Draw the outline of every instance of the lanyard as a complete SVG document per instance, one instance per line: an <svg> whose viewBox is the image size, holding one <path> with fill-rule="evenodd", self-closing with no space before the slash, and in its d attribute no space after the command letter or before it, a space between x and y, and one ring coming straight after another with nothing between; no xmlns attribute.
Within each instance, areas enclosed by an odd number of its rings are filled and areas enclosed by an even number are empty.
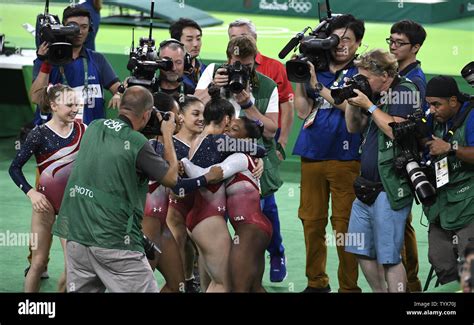
<svg viewBox="0 0 474 325"><path fill-rule="evenodd" d="M83 57L84 75L84 82L83 95L86 105L88 102L88 93L89 95L88 88L88 66L87 59ZM63 84L67 86L69 86L64 70L64 68L65 67L61 66L59 68L61 76L63 80Z"/></svg>

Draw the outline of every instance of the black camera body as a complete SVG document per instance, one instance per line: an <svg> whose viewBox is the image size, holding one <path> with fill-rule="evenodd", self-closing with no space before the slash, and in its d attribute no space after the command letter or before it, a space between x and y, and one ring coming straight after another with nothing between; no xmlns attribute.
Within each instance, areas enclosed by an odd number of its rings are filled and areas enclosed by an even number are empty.
<svg viewBox="0 0 474 325"><path fill-rule="evenodd" d="M48 54L43 58L53 65L64 65L70 63L72 60L73 49L70 39L79 34L80 30L79 26L75 23L72 22L65 26L60 24L58 16L47 13L37 15L37 26L40 26L39 35L40 43L47 42L49 45Z"/></svg>
<svg viewBox="0 0 474 325"><path fill-rule="evenodd" d="M367 78L361 74L356 74L346 82L344 87L335 89L331 89L331 95L336 105L342 104L346 100L350 98L357 97L357 95L353 90L357 89L364 93L369 99L372 97L372 90L369 83Z"/></svg>
<svg viewBox="0 0 474 325"><path fill-rule="evenodd" d="M310 62L314 65L315 71L325 71L329 69L331 58L331 50L339 44L340 40L338 36L334 34L329 34L329 26L334 17L331 12L329 0L326 0L327 18L322 19L318 8L318 13L320 18L320 22L312 31L308 36L304 36L306 32L310 27L306 27L303 31L296 34L285 46L279 53L279 58L282 59L286 57L290 51L299 46L299 54L296 58L286 62L286 69L289 81L299 83L307 83L310 79L310 69L307 63Z"/></svg>
<svg viewBox="0 0 474 325"><path fill-rule="evenodd" d="M161 128L162 121L168 121L170 117L170 112L166 112L158 110L156 107L153 107L150 118L143 130L139 131L146 136L157 136L162 135ZM157 113L160 113L162 117L162 120L158 120Z"/></svg>
<svg viewBox="0 0 474 325"><path fill-rule="evenodd" d="M128 80L128 86L139 85L148 89L152 92L156 92L157 84L156 70L161 69L167 71L171 70L173 67L173 62L169 59L160 59L155 47L155 41L152 37L148 38L142 37L139 42L139 47L134 48L133 43L129 56L129 60L126 68L131 72L131 76Z"/></svg>
<svg viewBox="0 0 474 325"><path fill-rule="evenodd" d="M430 206L434 204L436 200L436 192L435 188L432 184L434 179L434 175L432 167L430 167L430 162L421 162L421 149L419 143L425 140L427 128L426 120L422 111L419 109L412 115L408 116L406 121L389 123L393 133L394 139L394 144L400 149L400 153L394 158L394 166L399 175L407 177L410 183L412 189L416 195L417 199L425 206Z"/></svg>
<svg viewBox="0 0 474 325"><path fill-rule="evenodd" d="M224 64L218 68L222 68L226 70L224 74L228 75L228 83L226 87L228 89L233 93L237 94L242 92L243 90L247 88L250 77L250 71L246 66L242 65L240 61L237 61L233 64Z"/></svg>
<svg viewBox="0 0 474 325"><path fill-rule="evenodd" d="M314 65L315 71L323 71L328 70L331 58L331 49L336 47L339 43L339 38L336 34L327 35L328 20L324 20L325 23L322 28L318 31L311 33L303 38L299 47L300 54L294 59L286 62L286 67L288 78L291 82L302 83L310 81L310 70L307 62L309 61Z"/></svg>

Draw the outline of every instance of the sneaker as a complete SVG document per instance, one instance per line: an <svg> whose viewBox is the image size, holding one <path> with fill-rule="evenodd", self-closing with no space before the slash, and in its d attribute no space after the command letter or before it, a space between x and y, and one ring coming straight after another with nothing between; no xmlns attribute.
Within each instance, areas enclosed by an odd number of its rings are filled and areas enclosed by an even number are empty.
<svg viewBox="0 0 474 325"><path fill-rule="evenodd" d="M197 282L195 278L191 278L193 279L186 280L185 283L185 292L188 293L199 293L200 291L200 286L199 282Z"/></svg>
<svg viewBox="0 0 474 325"><path fill-rule="evenodd" d="M318 288L307 286L303 292L301 293L330 293L331 291L330 285L326 285L328 286L322 288Z"/></svg>
<svg viewBox="0 0 474 325"><path fill-rule="evenodd" d="M44 279L49 279L49 275L47 271L47 269L44 269L46 270L42 273L40 278L43 280ZM26 277L28 272L30 268L30 266L26 267L28 268L25 268L24 272L24 276Z"/></svg>
<svg viewBox="0 0 474 325"><path fill-rule="evenodd" d="M286 262L286 258L284 255L282 256L275 255L270 257L270 281L273 282L281 282L285 279L287 275Z"/></svg>

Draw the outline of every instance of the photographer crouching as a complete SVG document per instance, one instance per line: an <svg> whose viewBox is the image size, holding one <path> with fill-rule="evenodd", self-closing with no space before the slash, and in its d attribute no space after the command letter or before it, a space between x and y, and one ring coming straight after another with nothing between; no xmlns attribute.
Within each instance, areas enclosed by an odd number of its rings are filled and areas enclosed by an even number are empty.
<svg viewBox="0 0 474 325"><path fill-rule="evenodd" d="M375 49L361 56L355 63L359 70L359 85L363 83L369 86L354 89L345 111L345 117L348 130L352 133L362 132L363 136L361 147L361 175L355 180L354 187L357 197L352 206L348 232L352 238L359 238L359 242L346 245L346 251L356 255L362 270L373 292L406 292L406 273L401 260L401 251L404 240L405 223L413 202L413 196L408 179L396 171L394 160L399 149L393 142L394 137L390 123L403 121L414 112L421 100L415 98L418 93L414 84L409 80L399 76L397 72L398 64L396 58L386 51ZM398 100L401 98L409 98L405 102ZM404 92L408 96L401 96ZM364 89L364 93L360 89Z"/></svg>
<svg viewBox="0 0 474 325"><path fill-rule="evenodd" d="M157 155L145 136L139 132L145 127L153 111L153 97L147 89L141 86L132 86L127 89L122 98L117 119L99 119L90 124L84 136L79 153L67 185L60 212L52 233L67 240L67 292L158 292L158 287L146 257L144 246L154 248L149 241L145 241L142 233L141 224L149 180L155 180L168 187L173 187L177 181L178 166L172 138L175 128L174 115L170 112L170 119L160 121L164 144L164 159ZM162 120L161 116L157 112L157 119Z"/></svg>
<svg viewBox="0 0 474 325"><path fill-rule="evenodd" d="M436 203L431 206L424 206L424 211L429 221L428 239L429 247L429 261L433 266L441 284L447 283L457 279L457 263L458 257L462 257L469 240L474 240L474 114L472 110L474 102L469 96L460 92L455 80L451 77L443 76L438 76L431 79L427 85L426 99L430 107L430 114L428 118L428 124L431 128L429 135L432 140L426 143L432 158L436 176L437 198Z"/></svg>

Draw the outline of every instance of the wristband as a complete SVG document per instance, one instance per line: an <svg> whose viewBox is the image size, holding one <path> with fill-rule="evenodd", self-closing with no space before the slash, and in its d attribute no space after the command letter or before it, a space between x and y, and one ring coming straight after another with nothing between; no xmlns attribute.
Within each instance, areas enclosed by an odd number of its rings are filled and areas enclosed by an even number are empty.
<svg viewBox="0 0 474 325"><path fill-rule="evenodd" d="M245 105L240 105L241 109L244 110L249 108L253 106L255 104L250 100L249 99L248 103L244 104Z"/></svg>
<svg viewBox="0 0 474 325"><path fill-rule="evenodd" d="M43 62L40 68L40 72L47 74L51 74L50 73L52 69L52 65L46 62Z"/></svg>
<svg viewBox="0 0 474 325"><path fill-rule="evenodd" d="M373 105L369 107L367 111L371 114L373 114L373 112L377 109L379 108L374 104Z"/></svg>

